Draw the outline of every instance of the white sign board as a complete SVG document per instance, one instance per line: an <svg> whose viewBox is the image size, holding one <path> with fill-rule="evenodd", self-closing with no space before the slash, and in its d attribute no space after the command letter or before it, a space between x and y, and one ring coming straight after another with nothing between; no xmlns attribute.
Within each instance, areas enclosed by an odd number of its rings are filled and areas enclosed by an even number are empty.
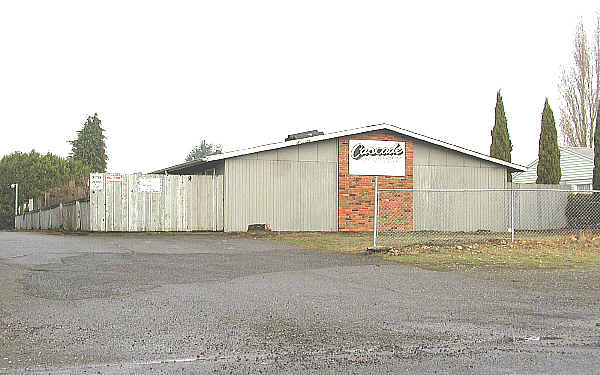
<svg viewBox="0 0 600 375"><path fill-rule="evenodd" d="M405 142L383 141L361 140L349 140L349 174L354 175L371 175L394 176L406 176L405 165Z"/></svg>
<svg viewBox="0 0 600 375"><path fill-rule="evenodd" d="M139 177L137 181L138 189L139 192L160 192L161 190L161 180L158 178L143 178Z"/></svg>
<svg viewBox="0 0 600 375"><path fill-rule="evenodd" d="M103 190L104 185L103 182L103 178L102 174L90 174L90 189L93 190Z"/></svg>

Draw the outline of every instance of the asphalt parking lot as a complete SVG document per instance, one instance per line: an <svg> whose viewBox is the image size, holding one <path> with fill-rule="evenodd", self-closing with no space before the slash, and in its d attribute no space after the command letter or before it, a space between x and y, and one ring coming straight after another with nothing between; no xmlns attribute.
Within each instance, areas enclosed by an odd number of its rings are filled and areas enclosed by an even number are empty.
<svg viewBox="0 0 600 375"><path fill-rule="evenodd" d="M0 374L27 373L89 374L204 373L332 373L374 374L379 373L597 373L600 363L600 271L492 271L463 273L433 272L386 262L375 256L339 254L307 250L292 245L237 237L225 234L160 235L76 235L0 232Z"/></svg>

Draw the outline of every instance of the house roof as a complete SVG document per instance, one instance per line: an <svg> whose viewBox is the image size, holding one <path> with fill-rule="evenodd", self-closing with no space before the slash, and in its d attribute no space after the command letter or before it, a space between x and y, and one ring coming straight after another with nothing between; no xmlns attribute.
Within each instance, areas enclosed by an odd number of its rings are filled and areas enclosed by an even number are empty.
<svg viewBox="0 0 600 375"><path fill-rule="evenodd" d="M458 146L429 137L393 125L383 124L371 125L352 129L337 131L316 136L294 140L274 143L219 154L211 155L201 159L176 165L158 170L151 173L167 173L215 161L266 151L308 143L316 142L325 140L380 130L387 130L425 142L493 163L501 165L506 167L513 171L526 171L526 167L501 160Z"/></svg>
<svg viewBox="0 0 600 375"><path fill-rule="evenodd" d="M559 147L559 149L564 150L568 152L572 152L591 160L595 159L594 158L594 152L593 148L587 147Z"/></svg>
<svg viewBox="0 0 600 375"><path fill-rule="evenodd" d="M585 147L573 147L559 146L560 154L561 176L561 183L591 183L593 174L594 161L593 160L593 149ZM518 183L535 183L537 179L537 168L538 160L536 160L528 165L526 171L513 174L513 182Z"/></svg>

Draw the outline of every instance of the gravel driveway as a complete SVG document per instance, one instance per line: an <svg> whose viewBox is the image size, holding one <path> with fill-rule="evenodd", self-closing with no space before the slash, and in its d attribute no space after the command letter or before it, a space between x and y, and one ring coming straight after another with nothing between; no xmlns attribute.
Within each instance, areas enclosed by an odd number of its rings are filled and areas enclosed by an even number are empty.
<svg viewBox="0 0 600 375"><path fill-rule="evenodd" d="M64 235L0 232L0 373L131 373L317 373L321 374L434 373L596 373L600 365L600 273L596 271L513 271L454 273L433 272L386 262L377 257L318 252L276 242L245 239L225 234L161 235Z"/></svg>

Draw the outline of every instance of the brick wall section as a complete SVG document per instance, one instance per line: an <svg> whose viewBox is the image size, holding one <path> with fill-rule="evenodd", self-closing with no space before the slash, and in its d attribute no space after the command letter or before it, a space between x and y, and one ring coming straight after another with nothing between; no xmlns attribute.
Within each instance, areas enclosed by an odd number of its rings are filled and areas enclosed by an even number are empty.
<svg viewBox="0 0 600 375"><path fill-rule="evenodd" d="M374 215L374 176L349 175L349 164L348 157L350 140L372 140L405 142L406 152L406 176L379 176L379 188L413 188L413 143L411 139L390 131L382 130L339 138L338 143L338 231L372 231ZM399 231L411 231L413 227L413 206L412 193L406 193L390 192L380 197L379 208L380 212L378 224L384 229Z"/></svg>

